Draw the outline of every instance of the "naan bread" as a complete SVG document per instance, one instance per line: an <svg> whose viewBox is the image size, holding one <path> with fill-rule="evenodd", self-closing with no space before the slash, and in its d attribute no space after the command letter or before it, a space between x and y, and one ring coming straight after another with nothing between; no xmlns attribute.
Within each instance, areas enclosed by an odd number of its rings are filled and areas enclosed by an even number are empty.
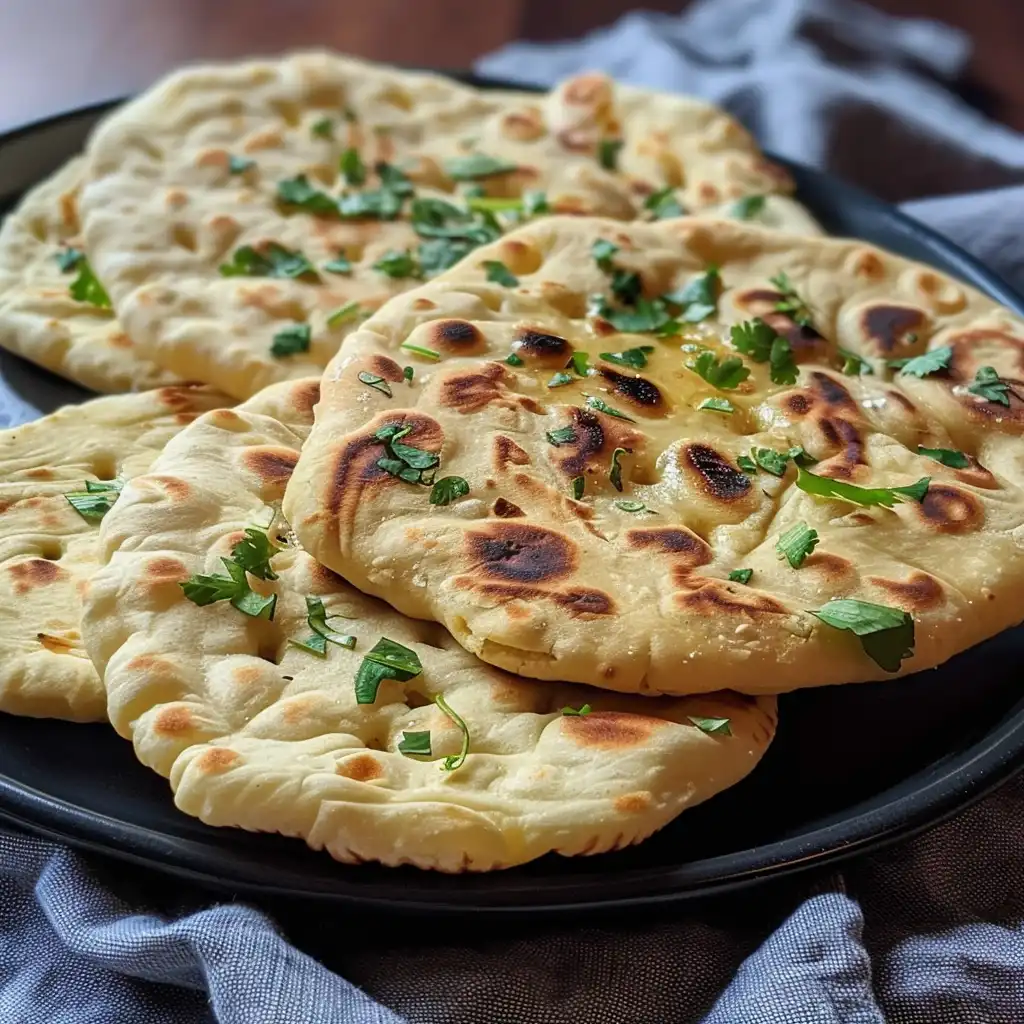
<svg viewBox="0 0 1024 1024"><path fill-rule="evenodd" d="M212 383L241 398L274 381L319 373L359 315L328 322L329 314L351 302L367 312L418 282L407 268L396 278L373 267L386 253L412 251L422 256L426 274L459 254L437 255L445 239L420 237L408 220L343 219L279 203L278 184L304 174L314 188L335 197L345 189L339 162L349 146L358 150L369 174L357 193L380 188L374 166L379 160L403 169L417 196L464 204L467 186L478 184L492 200L540 189L554 211L636 218L648 194L668 186L687 207L704 208L744 195L791 190L787 175L762 157L751 138L727 113L695 100L621 86L598 74L573 78L547 95L476 90L436 75L414 73L321 53L302 53L278 60L195 68L179 72L118 112L100 128L90 144L90 181L81 198L89 252L124 325L148 356L180 375ZM274 244L305 256L316 269L300 277L222 276L219 269L248 245L265 255ZM516 168L459 185L449 174L451 160L483 155ZM270 349L279 331L310 332L293 353L275 356ZM604 142L623 142L610 171L598 160ZM764 215L794 216L817 232L807 213L768 206ZM348 274L324 269L341 254L352 264Z"/></svg>
<svg viewBox="0 0 1024 1024"><path fill-rule="evenodd" d="M906 610L916 623L916 647L899 671L927 668L1022 619L1024 609L1024 324L994 302L946 276L858 241L797 238L725 221L686 219L637 226L596 219L552 218L509 234L433 282L391 301L352 335L326 372L317 419L283 507L306 550L360 588L411 616L435 619L481 659L526 676L577 681L624 691L687 693L719 688L758 693L888 677L855 636L809 614L837 597ZM611 282L635 270L648 300L691 283L711 265L719 267L724 290L702 322L682 324L679 335L618 334L607 318L642 313L609 296ZM768 363L741 357L750 377L733 390L715 388L689 365L739 356L727 328L763 316L790 346L800 369L796 385L772 382ZM796 487L792 446L819 460L810 473L867 487L905 486L930 477L926 496L884 509L816 497ZM436 477L464 477L470 491L446 506L427 503L431 489L395 476L406 467L377 431L409 429L399 443L440 455ZM819 545L797 570L778 556L779 535L801 523L818 532ZM885 361L941 349L951 346L949 369L919 379L887 368ZM999 371L1006 405L967 390L983 365ZM487 282L482 264L501 259L519 278L517 288ZM758 447L781 453L781 478L748 461ZM952 468L918 452L918 446L959 451L962 468ZM586 318L587 297L596 294L614 310ZM592 251L598 239L620 247L599 266ZM870 363L872 375L844 376L857 355ZM769 279L785 272L798 297L783 295ZM704 400L732 403L734 414L699 408ZM590 375L581 377L569 357L589 356ZM748 585L727 577L752 568ZM437 352L433 362L403 344ZM403 382L404 363L416 369L412 383ZM800 325L801 300L814 326Z"/></svg>
<svg viewBox="0 0 1024 1024"><path fill-rule="evenodd" d="M738 781L755 766L775 730L774 700L719 694L684 700L625 698L573 686L522 681L478 662L435 624L411 620L354 590L293 544L272 558L275 581L249 580L262 594L278 594L273 621L248 617L225 601L199 607L187 600L179 584L195 573L223 573L222 559L255 523L267 527L311 423L318 385L314 380L276 385L238 408L205 415L168 445L148 476L134 478L101 526L104 567L90 580L83 625L89 652L105 677L111 721L121 735L132 738L139 760L170 779L178 807L208 823L299 836L346 862L370 860L451 871L496 869L524 862L552 850L568 855L602 852L638 842L686 808ZM403 683L384 679L373 704L357 704L353 684L364 655L384 636L416 653L423 671ZM332 627L355 637L355 651L331 644L324 659L288 643L310 636L305 599L312 594L323 601ZM462 733L433 701L441 695L469 729L469 753L461 767L443 771L443 758L460 754ZM403 732L430 732L431 754L422 760L398 752ZM562 716L560 708L590 703L593 710L584 716ZM280 519L270 535L285 543L288 528Z"/></svg>
<svg viewBox="0 0 1024 1024"><path fill-rule="evenodd" d="M83 159L77 156L56 174L31 191L0 226L0 346L51 371L98 392L117 392L148 389L176 382L173 374L141 357L110 309L73 299L68 288L77 277L77 268L62 272L57 257L70 247L82 248L77 203L83 172Z"/></svg>
<svg viewBox="0 0 1024 1024"><path fill-rule="evenodd" d="M208 388L180 386L133 395L106 397L63 409L35 422L0 432L0 712L85 721L105 719L105 695L99 679L81 644L81 589L87 576L97 567L96 548L99 520L90 520L77 513L64 494L85 491L86 482L111 481L145 471L163 444L195 416L231 401Z"/></svg>

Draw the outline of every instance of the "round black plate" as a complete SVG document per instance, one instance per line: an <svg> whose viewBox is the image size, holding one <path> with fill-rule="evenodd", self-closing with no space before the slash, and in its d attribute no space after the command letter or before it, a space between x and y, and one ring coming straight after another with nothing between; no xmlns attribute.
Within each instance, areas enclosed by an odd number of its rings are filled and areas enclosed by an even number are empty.
<svg viewBox="0 0 1024 1024"><path fill-rule="evenodd" d="M425 872L339 865L296 840L205 826L175 810L166 782L137 763L130 746L108 728L0 716L0 816L78 845L183 875L217 888L276 896L359 902L403 912L577 912L677 901L775 877L867 850L933 824L1009 778L1024 762L1024 699L1020 697L1019 668L1024 651L1024 629L1017 628L965 653L941 668L896 682L807 691L782 697L779 735L759 768L740 785L690 812L636 849L610 855L567 860L552 856L522 868L483 876L446 876ZM957 247L892 208L820 172L786 163L796 178L799 196L831 232L865 239L950 272L1024 314L1024 301ZM37 124L0 140L0 210L77 150L108 104ZM17 423L86 393L9 356L0 358L0 421Z"/></svg>

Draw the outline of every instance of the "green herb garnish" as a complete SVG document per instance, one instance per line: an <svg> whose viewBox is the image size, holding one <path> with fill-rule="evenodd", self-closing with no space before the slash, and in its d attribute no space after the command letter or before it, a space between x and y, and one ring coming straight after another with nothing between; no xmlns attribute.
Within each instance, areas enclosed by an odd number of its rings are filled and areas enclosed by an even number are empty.
<svg viewBox="0 0 1024 1024"><path fill-rule="evenodd" d="M617 491L621 492L623 490L622 483L622 472L620 462L621 456L627 453L627 449L619 447L614 450L611 457L611 467L609 477L610 481Z"/></svg>
<svg viewBox="0 0 1024 1024"><path fill-rule="evenodd" d="M585 489L585 479L582 475L573 478L570 482L570 493L574 499L579 500L583 497Z"/></svg>
<svg viewBox="0 0 1024 1024"><path fill-rule="evenodd" d="M841 372L846 375L854 376L867 375L873 374L873 369L870 363L857 354L838 345L837 352L842 361Z"/></svg>
<svg viewBox="0 0 1024 1024"><path fill-rule="evenodd" d="M743 568L730 571L727 578L731 582L739 583L744 585L748 584L753 574L753 568Z"/></svg>
<svg viewBox="0 0 1024 1024"><path fill-rule="evenodd" d="M755 448L750 452L756 464L767 472L777 477L781 477L785 474L788 461L791 457L789 453L780 453L770 448Z"/></svg>
<svg viewBox="0 0 1024 1024"><path fill-rule="evenodd" d="M251 246L243 246L235 251L230 262L220 265L219 271L222 276L262 276L278 278L297 278L309 274L315 274L315 268L301 252L290 250L276 243L270 243L263 254Z"/></svg>
<svg viewBox="0 0 1024 1024"><path fill-rule="evenodd" d="M442 765L442 770L452 771L460 767L464 764L470 748L470 736L468 728L465 722L449 705L442 694L438 694L435 698L435 703L456 725L462 733L462 746L459 754L446 756Z"/></svg>
<svg viewBox="0 0 1024 1024"><path fill-rule="evenodd" d="M86 520L92 522L99 522L116 502L123 487L123 481L118 480L108 481L91 481L85 480L85 491L69 492L64 495L73 508Z"/></svg>
<svg viewBox="0 0 1024 1024"><path fill-rule="evenodd" d="M772 283L784 297L775 303L775 309L787 315L802 327L814 329L809 308L805 302L801 299L792 283L785 272L781 272L768 280Z"/></svg>
<svg viewBox="0 0 1024 1024"><path fill-rule="evenodd" d="M632 348L616 353L601 353L599 358L608 362L638 370L646 367L648 361L647 356L654 351L654 346L644 346Z"/></svg>
<svg viewBox="0 0 1024 1024"><path fill-rule="evenodd" d="M841 499L864 507L879 506L891 508L899 501L907 499L921 502L926 494L930 481L929 477L922 478L912 485L887 488L866 488L825 477L816 475L803 468L799 468L796 484L801 490L820 497Z"/></svg>
<svg viewBox="0 0 1024 1024"><path fill-rule="evenodd" d="M592 713L592 707L588 702L577 708L570 706L566 706L561 709L562 716L567 717L582 717Z"/></svg>
<svg viewBox="0 0 1024 1024"><path fill-rule="evenodd" d="M515 367L521 367L525 365L523 360L514 352L508 355L504 361L509 365Z"/></svg>
<svg viewBox="0 0 1024 1024"><path fill-rule="evenodd" d="M398 752L407 756L424 756L428 757L432 755L430 731L403 731L401 740L398 745Z"/></svg>
<svg viewBox="0 0 1024 1024"><path fill-rule="evenodd" d="M577 436L572 427L566 427L546 432L546 436L549 442L556 447L562 444L568 444L573 443L577 440Z"/></svg>
<svg viewBox="0 0 1024 1024"><path fill-rule="evenodd" d="M627 500L618 500L613 503L615 507L625 512L632 513L637 513L646 512L652 514L658 514L656 511L647 507L644 502Z"/></svg>
<svg viewBox="0 0 1024 1024"><path fill-rule="evenodd" d="M1009 384L1005 381L1001 380L996 370L990 366L983 366L977 370L974 381L968 386L968 391L989 401L1009 407L1010 403L1009 393L1010 389Z"/></svg>
<svg viewBox="0 0 1024 1024"><path fill-rule="evenodd" d="M343 254L339 254L331 260L323 264L323 269L328 272L338 274L346 275L351 274L353 269L351 261Z"/></svg>
<svg viewBox="0 0 1024 1024"><path fill-rule="evenodd" d="M394 397L389 383L381 376L365 371L358 372L358 380L363 383L379 391L389 397Z"/></svg>
<svg viewBox="0 0 1024 1024"><path fill-rule="evenodd" d="M656 219L669 219L685 215L685 210L675 196L675 188L668 186L655 192L646 198L643 205L645 209L651 211Z"/></svg>
<svg viewBox="0 0 1024 1024"><path fill-rule="evenodd" d="M697 407L699 411L713 411L722 413L731 414L735 412L735 408L729 400L722 398L714 397L710 397L702 400Z"/></svg>
<svg viewBox="0 0 1024 1024"><path fill-rule="evenodd" d="M615 254L619 251L619 247L613 243L605 239L598 239L592 244L591 251L592 256L600 269L607 273L611 273L614 268L611 261Z"/></svg>
<svg viewBox="0 0 1024 1024"><path fill-rule="evenodd" d="M518 169L518 165L480 153L475 153L467 156L453 158L445 162L444 168L448 176L456 181L472 181L510 172Z"/></svg>
<svg viewBox="0 0 1024 1024"><path fill-rule="evenodd" d="M812 552L819 542L818 532L808 527L805 523L798 523L781 534L775 546L776 551L780 557L784 557L794 569L799 569L807 557Z"/></svg>
<svg viewBox="0 0 1024 1024"><path fill-rule="evenodd" d="M422 271L420 265L414 256L408 251L389 250L371 266L377 270L393 278L399 279L408 278L414 278L422 276Z"/></svg>
<svg viewBox="0 0 1024 1024"><path fill-rule="evenodd" d="M247 572L267 581L278 579L270 565L270 560L280 549L271 542L265 531L251 527L246 529L244 537L233 546L231 557L220 559L228 574L195 574L179 584L186 598L199 606L204 606L226 599L238 610L251 617L273 620L278 595L263 596L252 590L248 583Z"/></svg>
<svg viewBox="0 0 1024 1024"><path fill-rule="evenodd" d="M573 382L574 377L567 373L560 371L554 374L547 384L547 388L555 388L567 385Z"/></svg>
<svg viewBox="0 0 1024 1024"><path fill-rule="evenodd" d="M228 164L228 169L229 173L235 175L244 173L252 168L256 165L255 161L251 159L233 155L229 155Z"/></svg>
<svg viewBox="0 0 1024 1024"><path fill-rule="evenodd" d="M733 390L749 377L750 371L738 357L729 357L722 361L711 351L706 350L698 354L695 360L686 365L710 384L720 390Z"/></svg>
<svg viewBox="0 0 1024 1024"><path fill-rule="evenodd" d="M429 503L433 505L446 506L455 500L468 494L470 490L470 485L464 478L457 476L442 477L434 483L429 496Z"/></svg>
<svg viewBox="0 0 1024 1024"><path fill-rule="evenodd" d="M274 334L270 350L271 354L276 357L281 357L309 351L311 340L311 328L309 324L293 324L281 329Z"/></svg>
<svg viewBox="0 0 1024 1024"><path fill-rule="evenodd" d="M958 450L939 448L930 448L918 445L917 453L923 455L951 468L958 469L968 468L970 464L969 458L962 452Z"/></svg>
<svg viewBox="0 0 1024 1024"><path fill-rule="evenodd" d="M440 361L441 355L438 351L406 341L401 343L400 348L426 359L433 361Z"/></svg>
<svg viewBox="0 0 1024 1024"><path fill-rule="evenodd" d="M837 599L829 602L821 608L810 613L828 625L838 629L851 631L860 638L865 653L881 667L890 672L898 671L903 660L912 656L915 639L914 621L911 615L901 609L853 599Z"/></svg>
<svg viewBox="0 0 1024 1024"><path fill-rule="evenodd" d="M366 311L362 310L358 302L350 301L328 314L326 321L327 328L332 328L341 324L358 318L367 315Z"/></svg>
<svg viewBox="0 0 1024 1024"><path fill-rule="evenodd" d="M624 143L622 139L602 139L598 145L598 161L603 168L610 171L616 171L617 169L619 155Z"/></svg>
<svg viewBox="0 0 1024 1024"><path fill-rule="evenodd" d="M311 136L324 139L333 139L334 123L330 117L324 116L313 123L310 128Z"/></svg>
<svg viewBox="0 0 1024 1024"><path fill-rule="evenodd" d="M306 596L307 623L313 632L311 636L301 641L290 639L288 643L322 657L326 657L328 643L332 643L350 650L355 648L357 640L356 636L340 634L327 626L327 619L346 616L328 616L321 598L317 596Z"/></svg>
<svg viewBox="0 0 1024 1024"><path fill-rule="evenodd" d="M946 370L949 366L953 356L953 351L952 347L947 346L934 349L919 356L888 361L888 365L894 369L898 369L903 375L908 375L920 378Z"/></svg>
<svg viewBox="0 0 1024 1024"><path fill-rule="evenodd" d="M414 379L414 367L410 366L405 366L403 369L403 377L406 382L411 384Z"/></svg>
<svg viewBox="0 0 1024 1024"><path fill-rule="evenodd" d="M581 377L585 377L589 375L590 371L588 353L584 351L576 351L570 358L569 365L571 365L576 374Z"/></svg>
<svg viewBox="0 0 1024 1024"><path fill-rule="evenodd" d="M67 273L77 268L79 264L84 258L84 252L74 247L69 247L57 253L55 257L59 270L63 273Z"/></svg>
<svg viewBox="0 0 1024 1024"><path fill-rule="evenodd" d="M685 287L674 293L666 294L663 298L667 301L682 307L681 319L689 323L699 322L716 312L718 297L721 287L721 281L718 268L713 265L708 267L705 273L694 278Z"/></svg>
<svg viewBox="0 0 1024 1024"><path fill-rule="evenodd" d="M83 256L74 264L78 270L78 275L69 287L71 297L80 302L87 303L97 308L110 309L111 305L110 297L94 273L87 259Z"/></svg>
<svg viewBox="0 0 1024 1024"><path fill-rule="evenodd" d="M585 395L586 405L591 408L617 418L630 422L636 422L634 419L608 405L605 401L600 398L595 396Z"/></svg>
<svg viewBox="0 0 1024 1024"><path fill-rule="evenodd" d="M502 261L494 260L484 261L483 265L486 271L486 279L490 282L496 283L506 287L515 287L519 285L519 280Z"/></svg>
<svg viewBox="0 0 1024 1024"><path fill-rule="evenodd" d="M769 362L770 377L773 383L789 385L797 382L798 370L789 341L780 335L769 325L759 318L754 319L731 327L730 332L732 343L737 350L759 363Z"/></svg>
<svg viewBox="0 0 1024 1024"><path fill-rule="evenodd" d="M365 656L355 676L355 694L357 704L374 704L382 681L386 679L405 682L422 673L422 665L416 652L386 637L382 637Z"/></svg>
<svg viewBox="0 0 1024 1024"><path fill-rule="evenodd" d="M390 474L410 483L432 484L434 473L440 461L437 454L404 443L400 440L411 432L412 427L389 424L376 431L374 437L385 445L385 456L378 460L377 466Z"/></svg>
<svg viewBox="0 0 1024 1024"><path fill-rule="evenodd" d="M336 215L338 211L337 199L319 189L312 186L305 175L301 174L293 178L279 181L277 187L277 197L281 202L313 213Z"/></svg>
<svg viewBox="0 0 1024 1024"><path fill-rule="evenodd" d="M746 455L740 455L737 459L737 465L739 469L748 474L756 474L759 468L752 458Z"/></svg>
<svg viewBox="0 0 1024 1024"><path fill-rule="evenodd" d="M349 146L342 154L339 161L339 169L348 186L358 186L364 184L366 179L366 168L357 149Z"/></svg>
<svg viewBox="0 0 1024 1024"><path fill-rule="evenodd" d="M765 195L749 195L738 200L729 207L728 214L732 218L740 220L751 220L758 216L764 209L766 199Z"/></svg>
<svg viewBox="0 0 1024 1024"><path fill-rule="evenodd" d="M731 736L730 719L726 718L713 718L694 716L687 716L689 721L695 726L703 732L709 735L718 735Z"/></svg>

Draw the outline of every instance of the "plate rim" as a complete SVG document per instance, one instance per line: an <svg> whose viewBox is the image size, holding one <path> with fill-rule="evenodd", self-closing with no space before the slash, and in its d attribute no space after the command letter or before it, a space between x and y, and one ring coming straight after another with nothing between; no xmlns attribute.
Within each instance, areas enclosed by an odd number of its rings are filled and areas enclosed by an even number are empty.
<svg viewBox="0 0 1024 1024"><path fill-rule="evenodd" d="M514 886L498 886L499 900L482 879L513 877L502 872L458 877L472 880L463 888L416 889L405 872L396 872L393 881L364 892L343 874L361 869L339 864L334 890L325 891L228 874L238 863L216 866L225 853L210 841L164 832L82 807L9 775L0 774L0 818L58 842L180 877L211 889L280 898L371 907L398 914L463 914L470 912L506 917L575 915L667 906L709 897L827 867L910 838L942 823L1000 787L1024 769L1024 698L991 729L935 772L935 761L897 784L893 799L881 807L851 808L840 820L829 820L809 831L743 850L670 866L622 871L617 887L633 890L608 898L599 893L608 883L602 874L562 877L548 885L570 892L571 898L546 900L537 878L524 880L530 895L524 900ZM838 193L841 201L869 209L914 242L936 251L969 282L1024 316L1024 300L999 276L957 244L888 203L831 174L767 152L766 157L783 165L798 180L826 185ZM0 135L0 150L77 119L97 118L129 99L124 97L100 101L14 126ZM534 92L534 87L464 72L440 71L444 76L482 87ZM915 786L915 780L927 772L929 781Z"/></svg>

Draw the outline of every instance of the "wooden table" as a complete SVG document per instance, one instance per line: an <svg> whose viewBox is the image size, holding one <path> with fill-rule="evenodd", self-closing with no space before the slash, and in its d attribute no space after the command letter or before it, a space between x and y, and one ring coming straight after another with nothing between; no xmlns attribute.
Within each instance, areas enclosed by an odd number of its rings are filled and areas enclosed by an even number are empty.
<svg viewBox="0 0 1024 1024"><path fill-rule="evenodd" d="M465 68L477 56L516 38L549 39L571 37L613 20L632 5L626 0L371 0L129 0L0 0L0 130L46 115L136 90L182 62L278 52L289 47L318 45L381 60L442 68ZM966 28L975 35L974 79L991 94L990 110L1005 122L1024 130L1024 77L1018 72L1024 55L1024 3L1012 0L877 0L875 5L903 14L935 17ZM642 7L678 11L687 0L643 0Z"/></svg>

